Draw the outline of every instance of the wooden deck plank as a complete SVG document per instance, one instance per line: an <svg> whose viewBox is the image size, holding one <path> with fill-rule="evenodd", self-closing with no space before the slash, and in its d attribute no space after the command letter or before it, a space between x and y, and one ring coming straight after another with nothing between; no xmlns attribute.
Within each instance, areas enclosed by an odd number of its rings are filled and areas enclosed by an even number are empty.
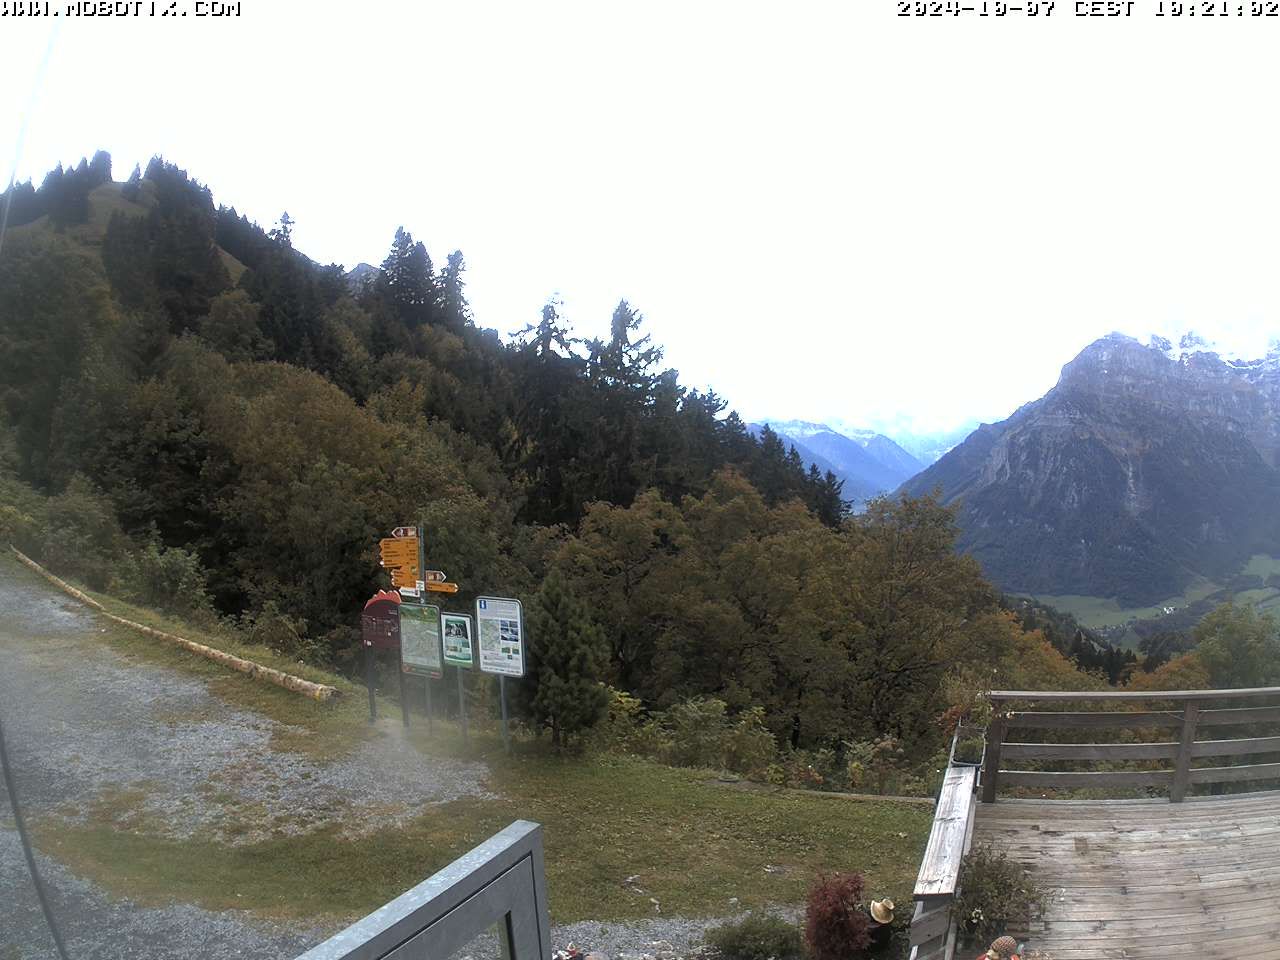
<svg viewBox="0 0 1280 960"><path fill-rule="evenodd" d="M974 842L990 844L1026 865L1048 893L1044 916L1033 920L1025 934L1029 944L1058 960L1180 960L1186 958L1280 960L1280 792L1189 799L1179 805L1163 800L1121 802L1011 800L977 806Z"/></svg>

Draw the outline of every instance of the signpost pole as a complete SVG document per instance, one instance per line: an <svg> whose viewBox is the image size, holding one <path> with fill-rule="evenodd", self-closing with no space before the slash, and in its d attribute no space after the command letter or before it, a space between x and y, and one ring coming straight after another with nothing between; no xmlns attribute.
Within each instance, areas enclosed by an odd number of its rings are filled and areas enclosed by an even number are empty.
<svg viewBox="0 0 1280 960"><path fill-rule="evenodd" d="M425 579L425 520L420 518L417 525L418 575ZM426 707L428 730L428 737L433 736L433 724L431 686L431 676L429 675L424 679L426 690Z"/></svg>
<svg viewBox="0 0 1280 960"><path fill-rule="evenodd" d="M405 728L408 729L410 725L410 706L407 694L404 668L402 663L399 672L399 694L402 710L402 721Z"/></svg>
<svg viewBox="0 0 1280 960"><path fill-rule="evenodd" d="M365 655L366 677L368 692L370 719L371 724L376 720L376 708L374 688L374 668L373 651L371 645L366 643L364 651Z"/></svg>
<svg viewBox="0 0 1280 960"><path fill-rule="evenodd" d="M432 736L433 732L432 694L431 689L431 678L428 674L424 679L426 695L426 708L428 727L428 735Z"/></svg>
<svg viewBox="0 0 1280 960"><path fill-rule="evenodd" d="M508 726L508 712L506 695L505 690L505 676L500 674L499 679L502 723L502 735L505 749L509 755L511 752L511 747Z"/></svg>
<svg viewBox="0 0 1280 960"><path fill-rule="evenodd" d="M455 667L455 671L457 676L458 696L460 716L460 720L464 744L469 744L469 739L465 700L465 696L463 672L461 667Z"/></svg>

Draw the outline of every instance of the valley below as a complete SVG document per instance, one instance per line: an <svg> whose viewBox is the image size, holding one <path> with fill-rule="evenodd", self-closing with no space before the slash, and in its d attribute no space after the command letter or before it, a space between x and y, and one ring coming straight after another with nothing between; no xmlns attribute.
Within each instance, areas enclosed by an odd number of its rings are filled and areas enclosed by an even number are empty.
<svg viewBox="0 0 1280 960"><path fill-rule="evenodd" d="M1066 594L1059 595L1039 594L1030 598L1074 617L1082 626L1096 631L1118 646L1133 648L1143 636L1162 631L1188 631L1207 613L1223 603L1232 602L1256 607L1262 613L1280 614L1280 558L1257 553L1225 584L1199 578L1182 593L1151 605L1139 607L1123 606L1117 599Z"/></svg>

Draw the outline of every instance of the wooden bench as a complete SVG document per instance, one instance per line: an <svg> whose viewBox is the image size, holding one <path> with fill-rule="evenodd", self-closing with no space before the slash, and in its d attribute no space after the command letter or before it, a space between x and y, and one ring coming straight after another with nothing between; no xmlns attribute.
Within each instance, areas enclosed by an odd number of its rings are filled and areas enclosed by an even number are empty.
<svg viewBox="0 0 1280 960"><path fill-rule="evenodd" d="M959 888L961 864L971 842L975 817L977 770L974 766L952 765L947 769L937 802L933 823L913 894L916 905L910 928L911 960L951 960L955 952L956 924L951 914L951 906Z"/></svg>

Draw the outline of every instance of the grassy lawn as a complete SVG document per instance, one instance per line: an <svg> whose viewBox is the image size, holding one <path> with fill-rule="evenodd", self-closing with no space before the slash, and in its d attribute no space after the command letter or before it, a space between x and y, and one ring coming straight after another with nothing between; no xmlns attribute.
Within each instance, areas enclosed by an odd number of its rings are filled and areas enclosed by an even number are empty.
<svg viewBox="0 0 1280 960"><path fill-rule="evenodd" d="M544 824L550 904L555 921L628 919L655 915L654 897L665 915L714 916L730 912L729 898L738 897L743 907L800 902L817 871L861 869L871 889L907 902L932 814L929 808L885 801L857 802L791 792L763 793L725 789L708 773L669 768L630 758L565 759L520 756L494 760L491 785L504 799L442 804L406 827L350 841L330 829L235 848L197 840L175 841L123 830L107 819L79 825L47 822L37 828L41 849L115 893L144 904L181 900L214 909L247 908L271 917L352 919L393 898L513 820L530 819ZM641 893L622 882L634 876Z"/></svg>
<svg viewBox="0 0 1280 960"><path fill-rule="evenodd" d="M716 916L731 912L731 896L743 907L798 903L818 871L861 870L868 878L869 890L907 903L932 816L930 807L886 801L856 801L794 791L729 789L711 772L674 769L639 759L605 755L565 759L550 754L543 743L518 742L515 757L506 757L493 724L476 716L470 746L464 749L455 726L438 720L431 739L419 717L408 736L429 763L432 756L467 756L489 764L489 787L500 799L459 801L434 807L406 826L348 840L334 827L233 847L201 838L166 840L139 815L123 830L119 815L138 806L142 797L126 791L85 801L89 817L81 824L46 816L35 823L39 846L79 874L141 904L181 900L214 909L249 909L267 916L347 920L391 899L517 818L544 824L551 910L557 922L590 919L610 921L655 915L654 897L663 915ZM128 660L164 665L204 679L212 692L234 706L255 710L290 726L271 745L322 760L357 750L373 736L400 735L398 706L384 700L378 727L369 725L364 689L340 677L302 667L216 631L207 632L96 594L115 613L340 687L342 696L324 705L230 671L178 648L104 620L99 638ZM43 582L10 560L14 574Z"/></svg>

